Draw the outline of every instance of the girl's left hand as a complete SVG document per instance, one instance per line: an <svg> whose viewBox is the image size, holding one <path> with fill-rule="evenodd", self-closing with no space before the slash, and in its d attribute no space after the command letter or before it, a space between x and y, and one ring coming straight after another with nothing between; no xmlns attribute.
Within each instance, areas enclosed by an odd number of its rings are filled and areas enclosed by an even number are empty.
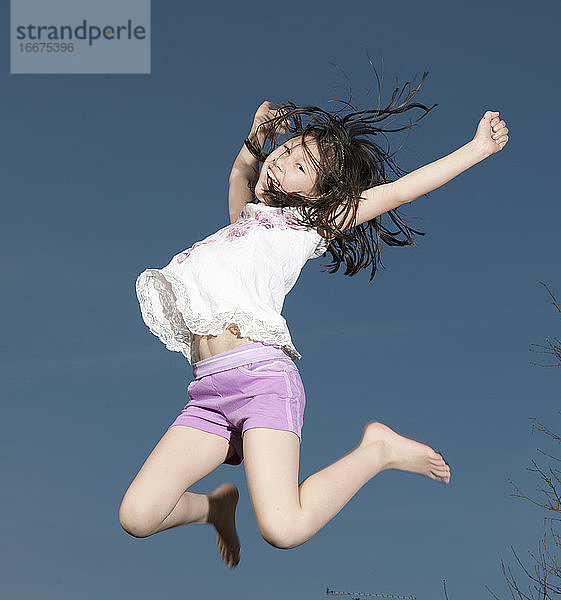
<svg viewBox="0 0 561 600"><path fill-rule="evenodd" d="M479 123L477 129L473 142L478 145L487 157L502 150L508 142L508 129L504 120L499 119L499 111L487 111Z"/></svg>

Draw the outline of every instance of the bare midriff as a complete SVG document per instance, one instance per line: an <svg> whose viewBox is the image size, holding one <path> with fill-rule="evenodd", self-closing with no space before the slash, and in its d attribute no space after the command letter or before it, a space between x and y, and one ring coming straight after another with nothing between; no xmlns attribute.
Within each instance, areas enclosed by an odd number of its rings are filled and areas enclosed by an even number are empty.
<svg viewBox="0 0 561 600"><path fill-rule="evenodd" d="M197 362L211 357L218 354L232 350L238 347L256 342L257 340L241 337L239 329L236 324L232 323L227 326L224 332L216 336L208 335L201 335L193 334L194 352L194 361Z"/></svg>

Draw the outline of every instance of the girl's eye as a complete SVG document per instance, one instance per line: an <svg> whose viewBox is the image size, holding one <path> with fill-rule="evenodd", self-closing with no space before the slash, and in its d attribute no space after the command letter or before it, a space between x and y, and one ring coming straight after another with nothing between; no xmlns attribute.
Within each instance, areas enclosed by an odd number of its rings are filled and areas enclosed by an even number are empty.
<svg viewBox="0 0 561 600"><path fill-rule="evenodd" d="M284 147L287 153L290 154L290 150L288 146L285 145Z"/></svg>
<svg viewBox="0 0 561 600"><path fill-rule="evenodd" d="M298 166L302 172L305 172L303 167L301 166L303 165L298 164Z"/></svg>

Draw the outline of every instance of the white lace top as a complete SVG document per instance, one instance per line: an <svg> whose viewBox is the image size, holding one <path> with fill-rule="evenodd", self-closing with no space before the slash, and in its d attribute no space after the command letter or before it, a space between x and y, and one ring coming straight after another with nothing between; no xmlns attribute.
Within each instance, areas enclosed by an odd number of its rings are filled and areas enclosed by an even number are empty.
<svg viewBox="0 0 561 600"><path fill-rule="evenodd" d="M328 243L315 229L299 226L293 217L298 207L282 208L252 203L245 206L236 222L227 226L174 256L169 264L161 269L146 269L136 279L136 290L143 319L152 332L171 350L180 352L193 364L193 335L220 335L231 322L237 324L241 336L282 348L291 358L302 358L292 343L289 330L281 312L286 294L291 290L307 260L321 256L326 250Z"/></svg>

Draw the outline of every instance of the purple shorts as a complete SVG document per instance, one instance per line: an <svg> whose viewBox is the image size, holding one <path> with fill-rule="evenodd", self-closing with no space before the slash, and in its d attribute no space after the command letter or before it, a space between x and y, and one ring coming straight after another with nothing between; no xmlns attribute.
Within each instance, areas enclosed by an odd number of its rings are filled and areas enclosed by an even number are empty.
<svg viewBox="0 0 561 600"><path fill-rule="evenodd" d="M170 427L178 425L188 426L223 437L229 441L235 452L225 463L236 465L243 461L243 449L242 438L245 431L252 428L265 428L290 431L301 437L305 399L304 387L296 364L282 349L259 342L242 346L197 362L193 364L193 380L187 387L189 401Z"/></svg>

